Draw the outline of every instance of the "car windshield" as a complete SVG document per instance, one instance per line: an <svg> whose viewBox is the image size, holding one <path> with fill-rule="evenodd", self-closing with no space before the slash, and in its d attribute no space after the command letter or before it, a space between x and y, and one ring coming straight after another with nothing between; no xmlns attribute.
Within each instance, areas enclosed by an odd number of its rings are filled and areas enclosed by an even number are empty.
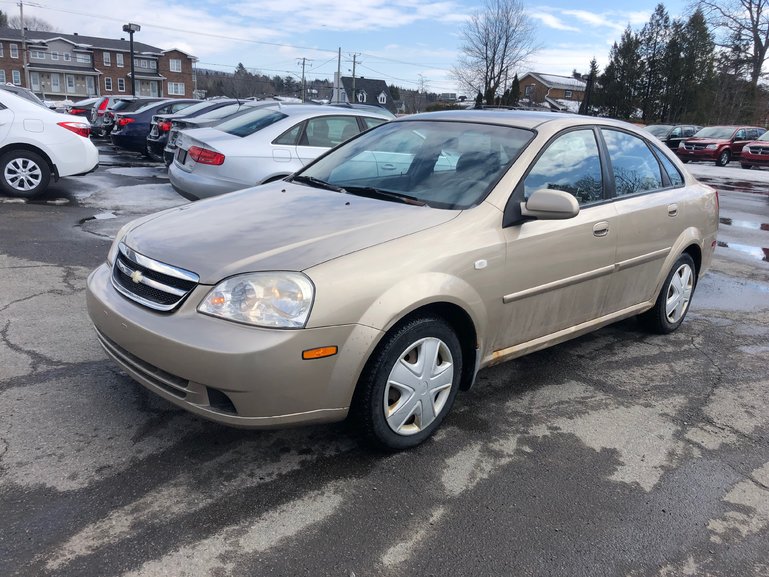
<svg viewBox="0 0 769 577"><path fill-rule="evenodd" d="M194 114L202 110L205 110L215 105L215 103L211 101L201 101L203 102L196 103L182 109L179 113L186 115Z"/></svg>
<svg viewBox="0 0 769 577"><path fill-rule="evenodd" d="M16 90L6 90L9 92L45 108L49 109L42 100L41 100L32 92L27 90L21 89ZM0 87L1 88L5 89L4 87Z"/></svg>
<svg viewBox="0 0 769 577"><path fill-rule="evenodd" d="M215 128L222 131L236 136L243 137L248 136L287 117L287 115L281 112L272 109L260 108L218 124Z"/></svg>
<svg viewBox="0 0 769 577"><path fill-rule="evenodd" d="M760 141L765 141L769 140L769 131L765 132L756 139Z"/></svg>
<svg viewBox="0 0 769 577"><path fill-rule="evenodd" d="M713 127L707 127L702 129L693 136L699 138L726 139L731 139L731 138L735 131L734 127L715 126Z"/></svg>
<svg viewBox="0 0 769 577"><path fill-rule="evenodd" d="M672 125L651 125L644 128L656 137L661 138L667 135L673 127Z"/></svg>
<svg viewBox="0 0 769 577"><path fill-rule="evenodd" d="M465 209L476 205L484 199L489 191L533 137L532 131L506 126L445 121L414 120L383 124L357 138L338 147L312 165L299 172L295 178L298 182L342 192L446 209Z"/></svg>

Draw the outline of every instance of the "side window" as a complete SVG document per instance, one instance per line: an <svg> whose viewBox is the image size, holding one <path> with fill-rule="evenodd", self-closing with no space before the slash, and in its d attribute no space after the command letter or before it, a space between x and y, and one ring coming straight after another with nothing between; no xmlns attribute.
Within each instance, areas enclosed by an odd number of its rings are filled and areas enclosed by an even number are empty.
<svg viewBox="0 0 769 577"><path fill-rule="evenodd" d="M662 188L663 185L660 166L651 151L643 140L633 135L615 130L607 129L601 129L608 149L614 175L616 195L621 196Z"/></svg>
<svg viewBox="0 0 769 577"><path fill-rule="evenodd" d="M694 127L687 126L686 128L685 126L683 133L685 137L691 137L696 132L694 128Z"/></svg>
<svg viewBox="0 0 769 577"><path fill-rule="evenodd" d="M296 125L282 134L273 141L273 144L288 145L296 145L304 123L303 122Z"/></svg>
<svg viewBox="0 0 769 577"><path fill-rule="evenodd" d="M671 132L670 137L675 138L681 137L682 135L682 128L680 127L675 127Z"/></svg>
<svg viewBox="0 0 769 577"><path fill-rule="evenodd" d="M386 120L379 118L367 117L363 117L363 119L366 129L369 129L384 123L386 122Z"/></svg>
<svg viewBox="0 0 769 577"><path fill-rule="evenodd" d="M573 194L581 204L599 201L603 198L603 188L599 152L593 131L588 129L567 132L552 142L536 162L524 180L524 198L529 198L533 192L539 189L558 189Z"/></svg>
<svg viewBox="0 0 769 577"><path fill-rule="evenodd" d="M683 177L679 171L667 156L663 152L656 148L656 152L667 174L671 184L674 187L681 186L685 183Z"/></svg>
<svg viewBox="0 0 769 577"><path fill-rule="evenodd" d="M742 129L738 130L734 138L736 140L745 140L746 136L746 131L745 129Z"/></svg>
<svg viewBox="0 0 769 577"><path fill-rule="evenodd" d="M344 116L342 117L321 117L310 119L307 123L307 127L304 137L300 143L307 146L322 147L329 148L349 139L356 135L360 132L356 118L352 116Z"/></svg>
<svg viewBox="0 0 769 577"><path fill-rule="evenodd" d="M759 131L756 129L750 129L748 132L748 137L746 137L750 140L754 140L757 139L759 135Z"/></svg>

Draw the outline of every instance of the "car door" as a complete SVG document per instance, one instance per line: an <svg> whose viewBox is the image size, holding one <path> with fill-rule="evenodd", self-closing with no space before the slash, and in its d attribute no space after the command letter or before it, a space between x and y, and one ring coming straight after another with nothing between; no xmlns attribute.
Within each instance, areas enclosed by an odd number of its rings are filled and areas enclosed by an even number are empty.
<svg viewBox="0 0 769 577"><path fill-rule="evenodd" d="M748 130L744 128L740 128L735 134L732 139L730 146L731 154L732 158L737 158L740 154L743 147L749 142L748 135Z"/></svg>
<svg viewBox="0 0 769 577"><path fill-rule="evenodd" d="M356 116L340 116L321 116L312 118L306 121L303 132L300 136L296 148L296 152L303 164L307 164L331 148L356 135L360 132Z"/></svg>
<svg viewBox="0 0 769 577"><path fill-rule="evenodd" d="M523 200L539 189L560 189L575 195L580 205L580 212L576 217L563 220L531 220L504 229L507 254L503 283L504 321L495 340L495 349L500 350L562 331L601 316L614 267L616 247L616 213L612 203L606 199L604 191L606 177L594 128L587 127L565 132L556 137L539 156L515 191L511 202Z"/></svg>
<svg viewBox="0 0 769 577"><path fill-rule="evenodd" d="M683 178L671 162L667 160L661 150L654 154L650 145L638 136L613 128L602 128L601 132L606 146L614 183L614 205L618 214L617 227L617 267L606 301L610 312L619 311L650 300L655 297L656 284L665 260L676 240L683 230L683 220L685 216L685 197L682 193Z"/></svg>
<svg viewBox="0 0 769 577"><path fill-rule="evenodd" d="M8 108L1 104L0 105L0 145L5 144L6 139L9 132L13 124L14 118L14 113Z"/></svg>

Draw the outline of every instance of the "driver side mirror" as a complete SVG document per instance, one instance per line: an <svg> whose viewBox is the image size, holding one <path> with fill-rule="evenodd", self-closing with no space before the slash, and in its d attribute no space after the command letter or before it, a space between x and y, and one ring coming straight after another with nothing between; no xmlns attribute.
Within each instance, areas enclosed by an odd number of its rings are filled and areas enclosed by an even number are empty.
<svg viewBox="0 0 769 577"><path fill-rule="evenodd" d="M553 189L538 189L532 194L528 200L520 204L521 212L522 216L547 220L567 219L572 218L578 215L580 209L576 198L572 195L564 191Z"/></svg>

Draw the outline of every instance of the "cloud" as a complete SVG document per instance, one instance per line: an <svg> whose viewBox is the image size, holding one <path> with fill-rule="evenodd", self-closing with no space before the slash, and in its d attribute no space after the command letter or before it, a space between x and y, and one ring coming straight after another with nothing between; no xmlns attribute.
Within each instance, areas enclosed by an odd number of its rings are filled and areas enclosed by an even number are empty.
<svg viewBox="0 0 769 577"><path fill-rule="evenodd" d="M558 30L579 32L580 29L563 23L562 21L552 14L541 12L535 13L529 15L533 18L541 21L546 26Z"/></svg>

